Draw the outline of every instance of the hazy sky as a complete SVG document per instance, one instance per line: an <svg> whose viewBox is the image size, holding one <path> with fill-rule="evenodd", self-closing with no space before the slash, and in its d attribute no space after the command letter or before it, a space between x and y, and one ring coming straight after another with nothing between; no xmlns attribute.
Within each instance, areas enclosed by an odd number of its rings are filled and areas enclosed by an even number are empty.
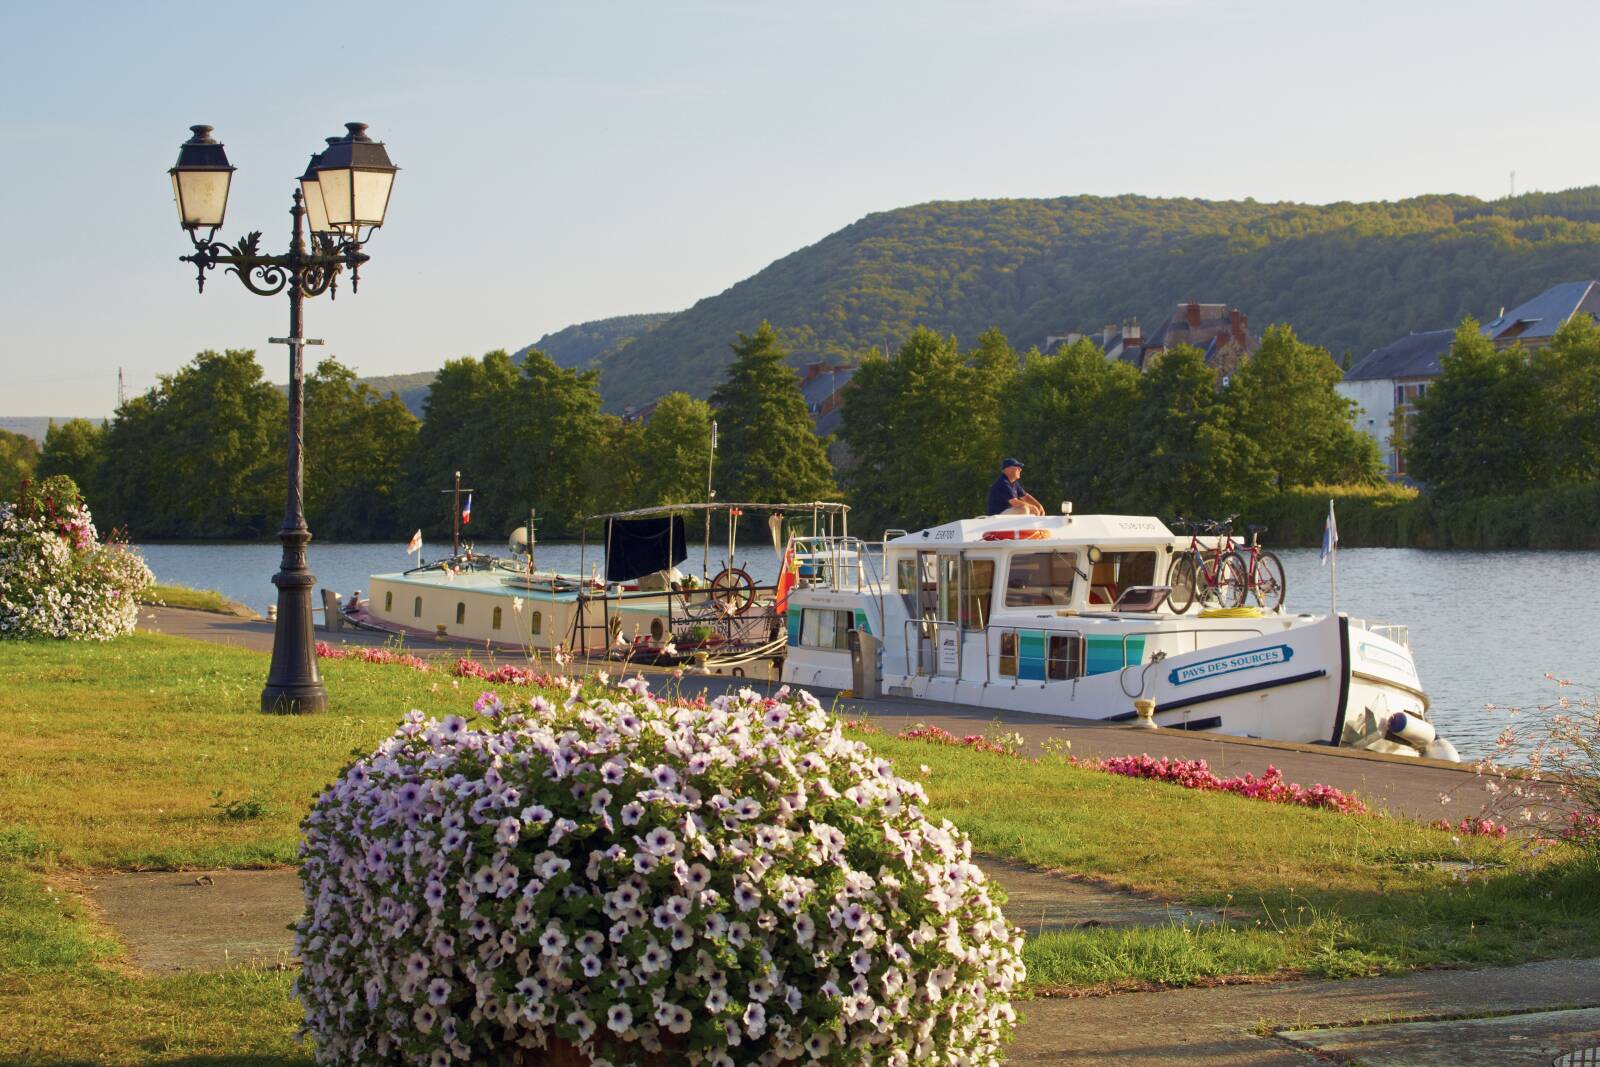
<svg viewBox="0 0 1600 1067"><path fill-rule="evenodd" d="M120 365L135 392L205 348L256 347L274 380L281 381L287 298L256 298L219 271L197 296L166 174L191 123L212 123L237 170L223 237L262 228L267 251L284 250L292 185L313 150L350 120L368 121L402 170L360 292L308 303L307 332L365 375L432 369L449 357L523 345L551 329L612 314L682 309L868 213L936 199L1118 193L1317 202L1399 198L1431 191L1502 197L1515 168L1519 192L1600 183L1594 80L1600 9L1593 1L1504 3L1354 3L1017 0L986 2L605 3L28 3L0 0L0 146L8 176L0 211L0 314L5 375L0 415L109 415Z"/></svg>

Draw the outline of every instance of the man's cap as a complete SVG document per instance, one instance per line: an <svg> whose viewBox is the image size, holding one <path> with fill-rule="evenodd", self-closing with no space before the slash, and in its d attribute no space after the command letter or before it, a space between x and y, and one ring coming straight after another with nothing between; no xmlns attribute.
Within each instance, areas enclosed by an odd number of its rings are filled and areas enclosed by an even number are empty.
<svg viewBox="0 0 1600 1067"><path fill-rule="evenodd" d="M1020 469L1024 466L1020 461L1012 457L1008 457L1003 459L1000 465L1002 470L1008 467L1016 467Z"/></svg>

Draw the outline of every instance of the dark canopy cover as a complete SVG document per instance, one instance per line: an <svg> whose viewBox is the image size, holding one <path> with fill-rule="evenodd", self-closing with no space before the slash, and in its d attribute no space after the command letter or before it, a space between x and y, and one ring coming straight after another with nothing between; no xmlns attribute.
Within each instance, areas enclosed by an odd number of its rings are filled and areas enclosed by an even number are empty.
<svg viewBox="0 0 1600 1067"><path fill-rule="evenodd" d="M606 577L608 581L623 582L668 569L687 557L685 521L681 514L669 517L609 521L607 529L606 560Z"/></svg>

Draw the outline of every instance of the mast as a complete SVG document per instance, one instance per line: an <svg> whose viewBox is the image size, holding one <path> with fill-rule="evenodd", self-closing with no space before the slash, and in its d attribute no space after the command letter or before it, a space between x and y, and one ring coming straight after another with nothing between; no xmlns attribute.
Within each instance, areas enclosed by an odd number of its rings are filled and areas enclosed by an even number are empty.
<svg viewBox="0 0 1600 1067"><path fill-rule="evenodd" d="M454 471L452 520L453 528L453 556L460 556L460 471Z"/></svg>

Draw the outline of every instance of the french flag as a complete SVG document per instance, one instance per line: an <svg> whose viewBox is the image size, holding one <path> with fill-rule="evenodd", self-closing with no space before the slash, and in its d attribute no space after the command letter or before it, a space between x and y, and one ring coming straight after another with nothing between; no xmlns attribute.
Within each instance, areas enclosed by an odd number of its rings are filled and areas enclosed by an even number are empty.
<svg viewBox="0 0 1600 1067"><path fill-rule="evenodd" d="M462 508L462 524L470 524L471 520L472 498L471 492L469 490Z"/></svg>
<svg viewBox="0 0 1600 1067"><path fill-rule="evenodd" d="M1336 552L1339 540L1334 511L1334 502L1330 500L1329 510L1324 529L1320 557L1320 563L1326 565L1328 561Z"/></svg>

